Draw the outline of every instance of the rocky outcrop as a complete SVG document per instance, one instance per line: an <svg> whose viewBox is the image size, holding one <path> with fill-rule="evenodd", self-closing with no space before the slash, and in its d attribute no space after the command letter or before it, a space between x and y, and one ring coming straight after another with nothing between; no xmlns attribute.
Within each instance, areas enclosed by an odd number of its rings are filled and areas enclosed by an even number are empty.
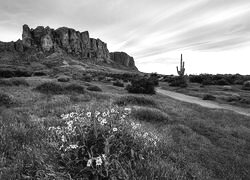
<svg viewBox="0 0 250 180"><path fill-rule="evenodd" d="M127 53L123 52L113 52L111 53L110 54L110 59L117 63L126 66L124 67L128 67L130 68L138 70L137 69L135 65L134 58L128 55Z"/></svg>
<svg viewBox="0 0 250 180"><path fill-rule="evenodd" d="M56 53L65 53L76 57L80 60L84 61L86 59L96 62L107 62L105 63L115 62L119 64L129 68L136 69L133 57L130 56L123 52L119 52L109 53L106 42L105 43L99 39L90 38L88 31L80 32L75 30L71 28L63 27L56 29L55 30L49 27L38 26L34 29L30 29L28 25L23 25L22 39L15 42L10 42L6 43L0 41L0 52L4 51L19 52L25 53L31 56L41 53L46 57Z"/></svg>
<svg viewBox="0 0 250 180"><path fill-rule="evenodd" d="M63 49L66 53L83 58L95 58L104 60L109 58L109 52L107 46L107 44L103 42L99 39L94 39L89 37L88 31L80 32L70 28L64 27L59 28L55 30L48 27L44 28L43 26L39 26L35 29L31 29L26 25L24 25L23 28L22 40L24 49L28 49L32 48L39 51L48 52L56 52Z"/></svg>

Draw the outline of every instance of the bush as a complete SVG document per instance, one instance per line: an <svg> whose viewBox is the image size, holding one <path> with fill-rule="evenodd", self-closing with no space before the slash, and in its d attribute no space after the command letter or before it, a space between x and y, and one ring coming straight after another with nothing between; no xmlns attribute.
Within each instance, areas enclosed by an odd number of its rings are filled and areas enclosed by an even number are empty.
<svg viewBox="0 0 250 180"><path fill-rule="evenodd" d="M123 83L119 81L116 81L112 83L114 84L112 85L120 87L124 87L124 84Z"/></svg>
<svg viewBox="0 0 250 180"><path fill-rule="evenodd" d="M70 81L70 77L66 76L60 76L56 79L60 82L69 82Z"/></svg>
<svg viewBox="0 0 250 180"><path fill-rule="evenodd" d="M157 105L154 100L144 97L138 96L122 96L115 100L114 104L116 104L120 106L126 106L130 104L133 105L147 106L147 105L151 106L155 106Z"/></svg>
<svg viewBox="0 0 250 180"><path fill-rule="evenodd" d="M87 89L87 90L92 91L99 91L99 92L103 90L101 88L97 86L91 85L92 86L88 86Z"/></svg>
<svg viewBox="0 0 250 180"><path fill-rule="evenodd" d="M203 100L215 100L217 98L214 96L209 94L205 94L203 97Z"/></svg>
<svg viewBox="0 0 250 180"><path fill-rule="evenodd" d="M184 77L176 77L174 78L173 78L169 85L169 86L178 87L184 88L187 87L187 83Z"/></svg>
<svg viewBox="0 0 250 180"><path fill-rule="evenodd" d="M29 84L25 79L21 78L12 78L10 79L0 79L0 85L13 86L22 86L20 85L25 86L29 86Z"/></svg>
<svg viewBox="0 0 250 180"><path fill-rule="evenodd" d="M156 73L151 73L150 76L149 80L153 82L155 86L158 86L159 85L158 74Z"/></svg>
<svg viewBox="0 0 250 180"><path fill-rule="evenodd" d="M53 82L46 82L36 87L35 90L37 90L42 93L49 94L60 94L75 93L84 94L85 92L84 87L80 85L76 84L61 85L61 84Z"/></svg>
<svg viewBox="0 0 250 180"><path fill-rule="evenodd" d="M43 71L35 71L37 72L33 72L32 76L47 76L47 73Z"/></svg>
<svg viewBox="0 0 250 180"><path fill-rule="evenodd" d="M127 89L129 93L136 93L151 94L155 94L155 86L154 82L147 78L138 78L140 79L133 80L131 83L131 85L129 85L126 87L126 91Z"/></svg>
<svg viewBox="0 0 250 180"><path fill-rule="evenodd" d="M15 104L15 102L13 98L13 97L10 96L10 95L0 92L0 106L3 106L10 107L10 106Z"/></svg>
<svg viewBox="0 0 250 180"><path fill-rule="evenodd" d="M91 82L92 81L92 77L91 74L85 74L87 75L84 74L82 78L82 80L83 80L87 82Z"/></svg>
<svg viewBox="0 0 250 180"><path fill-rule="evenodd" d="M64 87L63 89L62 85L59 84L54 82L44 82L46 83L42 83L42 84L37 86L35 89L36 90L42 93L49 94L62 94L64 91Z"/></svg>
<svg viewBox="0 0 250 180"><path fill-rule="evenodd" d="M159 122L168 121L169 119L168 115L157 109L151 108L144 108L140 107L140 108L135 110L135 111L132 112L132 115L137 119L143 121L155 122Z"/></svg>
<svg viewBox="0 0 250 180"><path fill-rule="evenodd" d="M85 90L83 86L76 84L72 83L74 84L70 84L65 86L65 90L68 92L73 92L81 94L84 94L85 92Z"/></svg>
<svg viewBox="0 0 250 180"><path fill-rule="evenodd" d="M230 83L225 79L220 79L214 82L216 83L214 84L219 85L230 85Z"/></svg>
<svg viewBox="0 0 250 180"><path fill-rule="evenodd" d="M245 90L250 90L250 81L247 81L243 83L242 89Z"/></svg>

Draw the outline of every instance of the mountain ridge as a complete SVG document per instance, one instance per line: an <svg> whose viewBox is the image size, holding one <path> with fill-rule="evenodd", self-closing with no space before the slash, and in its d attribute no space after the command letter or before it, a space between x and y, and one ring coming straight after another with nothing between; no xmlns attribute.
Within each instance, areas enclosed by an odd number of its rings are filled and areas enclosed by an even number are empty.
<svg viewBox="0 0 250 180"><path fill-rule="evenodd" d="M0 53L7 52L13 56L17 56L20 60L24 57L31 59L33 58L37 60L48 57L54 54L63 54L68 55L82 62L90 62L94 64L99 63L103 65L117 65L118 68L123 68L127 70L138 71L137 67L135 65L134 58L130 56L124 52L112 52L110 53L107 47L107 43L106 43L99 39L95 39L90 37L88 31L79 32L74 29L66 27L62 27L55 29L49 27L37 26L34 30L25 24L23 25L22 40L18 40L14 42L0 42ZM0 55L0 59L4 59L4 55Z"/></svg>

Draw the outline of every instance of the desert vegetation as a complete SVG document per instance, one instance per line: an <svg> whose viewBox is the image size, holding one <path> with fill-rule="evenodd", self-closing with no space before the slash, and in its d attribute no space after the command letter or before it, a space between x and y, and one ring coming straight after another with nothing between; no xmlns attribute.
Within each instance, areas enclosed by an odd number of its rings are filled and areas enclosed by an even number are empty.
<svg viewBox="0 0 250 180"><path fill-rule="evenodd" d="M183 103L161 95L131 94L124 88L114 88L104 91L109 87L113 86L112 82L101 83L97 81L90 84L80 80L69 82L59 82L55 79L49 81L45 78L36 82L25 79L29 86L22 85L18 86L5 84L1 85L0 102L0 144L0 175L1 179L115 179L242 179L246 179L250 176L249 145L249 118L232 112L219 110L211 110L194 105ZM146 81L155 88L155 84L145 77L141 86L148 85ZM93 92L85 89L94 86L99 86L102 90Z"/></svg>

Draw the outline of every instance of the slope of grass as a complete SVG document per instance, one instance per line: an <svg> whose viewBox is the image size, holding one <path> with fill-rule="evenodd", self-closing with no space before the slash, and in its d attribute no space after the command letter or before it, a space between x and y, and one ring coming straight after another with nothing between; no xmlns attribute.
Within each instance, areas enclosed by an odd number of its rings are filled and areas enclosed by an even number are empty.
<svg viewBox="0 0 250 180"><path fill-rule="evenodd" d="M74 179L81 178L86 179L101 178L101 174L109 173L122 179L241 179L250 179L250 122L248 117L227 111L207 109L196 105L181 102L159 95L150 96L128 95L120 96L119 90L112 89L112 93L108 92L92 92L78 93L44 94L33 90L35 86L31 83L31 87L25 86L0 87L2 92L8 92L8 95L18 100L19 104L12 107L0 107L0 179ZM102 120L104 115L110 126L102 126L97 117L97 129L94 123L78 124L78 120L73 121L72 128L76 127L79 131L75 132L79 135L67 134L67 143L62 143L62 134L56 132L66 132L64 128L68 128L71 123L71 119L63 119L64 115L73 112L79 112L84 109L84 115L80 116L87 120L89 116L85 113L91 112L94 119L96 111L101 112ZM92 156L84 154L79 143L82 139L86 142L95 142L91 148L90 144L85 144L95 158L103 153L103 147L109 148L110 152L106 152L108 159L101 161L109 163L108 168L104 164L86 169L87 162ZM119 112L116 116L106 117L113 107ZM62 151L61 146L71 148L69 151ZM125 112L132 110L131 114L122 117ZM100 139L95 139L95 128ZM50 127L60 128L52 132ZM110 138L109 144L102 138ZM69 145L77 145L77 149L73 148ZM87 134L78 134L81 132L87 132ZM100 146L100 152L95 149ZM127 122L127 126L120 124ZM95 176L88 174L93 172ZM83 157L78 154L83 153ZM83 168L85 173L82 173Z"/></svg>

